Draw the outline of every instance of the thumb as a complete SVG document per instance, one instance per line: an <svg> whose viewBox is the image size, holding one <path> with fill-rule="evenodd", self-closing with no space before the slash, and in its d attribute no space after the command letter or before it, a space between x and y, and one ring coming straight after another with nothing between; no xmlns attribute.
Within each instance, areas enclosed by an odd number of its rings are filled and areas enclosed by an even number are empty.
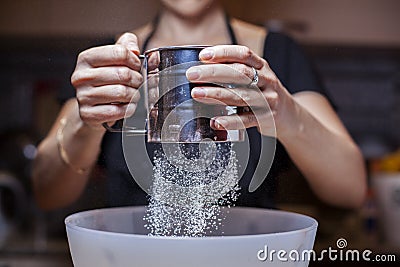
<svg viewBox="0 0 400 267"><path fill-rule="evenodd" d="M124 46L129 50L133 52L138 55L139 53L140 55L140 50L138 44L138 40L135 34L131 33L127 32L129 33L124 33L124 34L120 36L116 43Z"/></svg>

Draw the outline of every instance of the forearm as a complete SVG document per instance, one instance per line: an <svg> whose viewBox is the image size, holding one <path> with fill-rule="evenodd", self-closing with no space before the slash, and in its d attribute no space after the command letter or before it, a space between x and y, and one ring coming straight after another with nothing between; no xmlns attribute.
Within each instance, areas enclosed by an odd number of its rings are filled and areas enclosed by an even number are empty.
<svg viewBox="0 0 400 267"><path fill-rule="evenodd" d="M71 83L76 91L76 99L67 102L48 135L38 148L38 153L33 168L33 184L35 195L39 205L43 208L51 209L67 205L77 199L83 191L88 180L90 171L93 167L98 157L100 146L105 130L102 124L114 122L134 113L140 94L138 89L142 84L143 78L140 72L142 64L138 56L139 50L136 36L131 33L126 33L119 38L116 44L90 48L82 52L78 56L76 66L71 78Z"/></svg>
<svg viewBox="0 0 400 267"><path fill-rule="evenodd" d="M294 162L306 178L314 192L323 200L331 204L347 207L355 207L360 205L364 198L366 187L365 176L366 178L364 163L362 156L358 148L347 133L339 130L327 122L317 118L310 113L311 112L295 101L296 117L294 127L279 138Z"/></svg>
<svg viewBox="0 0 400 267"><path fill-rule="evenodd" d="M93 129L85 125L80 119L76 100L72 100L67 103L47 137L42 141L38 148L38 153L33 165L33 186L36 199L40 207L47 209L52 209L68 205L77 199L83 191L90 175L90 171L94 165L98 157L101 141L104 131L99 129ZM69 164L62 158L60 149L63 149L68 158ZM62 132L62 140L59 139L60 129ZM60 120L65 120L65 125L60 124Z"/></svg>

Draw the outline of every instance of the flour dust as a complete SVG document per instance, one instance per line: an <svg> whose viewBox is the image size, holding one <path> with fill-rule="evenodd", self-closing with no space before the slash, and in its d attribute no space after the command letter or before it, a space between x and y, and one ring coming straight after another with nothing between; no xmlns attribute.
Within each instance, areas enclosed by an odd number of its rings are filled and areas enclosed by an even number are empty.
<svg viewBox="0 0 400 267"><path fill-rule="evenodd" d="M239 196L237 156L229 143L214 143L204 143L199 151L193 152L190 157L182 156L182 153L167 153L172 147L165 146L163 152L156 151L154 158L153 181L150 200L147 212L144 219L151 236L174 236L197 237L211 234L221 226L224 218L221 214L222 206L232 206Z"/></svg>

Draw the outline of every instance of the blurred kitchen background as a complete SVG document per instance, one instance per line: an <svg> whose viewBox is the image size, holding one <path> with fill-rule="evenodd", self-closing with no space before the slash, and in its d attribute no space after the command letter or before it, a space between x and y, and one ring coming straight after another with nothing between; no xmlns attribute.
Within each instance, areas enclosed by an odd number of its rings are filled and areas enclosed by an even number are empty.
<svg viewBox="0 0 400 267"><path fill-rule="evenodd" d="M400 121L400 0L247 0L231 1L225 0L225 5L229 14L247 21L268 26L270 30L286 32L298 41L313 61L342 119L356 141L361 147L369 168L370 191L365 205L357 211L343 210L326 206L318 201L312 194L304 181L295 170L279 178L279 206L283 209L305 213L317 218L320 224L316 242L316 250L335 246L336 240L341 237L347 239L349 248L369 248L378 253L393 253L400 259ZM75 205L62 210L51 212L40 211L34 204L30 187L30 165L35 153L35 147L48 131L60 107L58 99L61 90L71 90L70 79L78 52L92 46L106 42L117 34L131 30L153 19L159 7L159 2L155 0L88 0L84 1L28 0L1 0L0 5L0 168L0 266L72 266L65 235L63 220L65 216L79 210L102 207L103 179L100 172L95 172L87 193Z"/></svg>

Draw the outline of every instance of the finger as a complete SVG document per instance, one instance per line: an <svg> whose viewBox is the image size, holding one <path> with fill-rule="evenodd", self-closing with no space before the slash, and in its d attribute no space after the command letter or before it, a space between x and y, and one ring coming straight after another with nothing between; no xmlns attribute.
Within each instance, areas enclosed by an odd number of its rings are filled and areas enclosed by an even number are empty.
<svg viewBox="0 0 400 267"><path fill-rule="evenodd" d="M81 119L86 123L94 125L99 124L106 122L111 122L127 117L131 116L134 114L137 105L134 103L130 103L128 104L112 104L108 105L86 106L81 106L79 111Z"/></svg>
<svg viewBox="0 0 400 267"><path fill-rule="evenodd" d="M228 130L243 129L253 127L258 127L259 131L264 135L268 135L275 136L275 125L273 115L273 113L269 112L258 112L246 112L238 114L234 114L226 116L222 116L211 119L211 127L217 130Z"/></svg>
<svg viewBox="0 0 400 267"><path fill-rule="evenodd" d="M154 72L158 72L158 68L160 63L160 52L158 51L153 51L155 52L151 52L148 56L147 54L147 71L149 72L153 71Z"/></svg>
<svg viewBox="0 0 400 267"><path fill-rule="evenodd" d="M112 103L126 103L133 102L137 103L140 98L140 93L138 89L119 84L113 85L108 85L96 87L89 87L82 89L78 90L76 96L80 104L93 105L105 104Z"/></svg>
<svg viewBox="0 0 400 267"><path fill-rule="evenodd" d="M118 84L125 85L130 87L137 88L142 84L143 80L142 75L138 72L131 69L127 67L121 66L117 66L113 67L103 67L78 71L74 72L71 78L72 84L76 87L87 84L91 86L101 86L105 85Z"/></svg>
<svg viewBox="0 0 400 267"><path fill-rule="evenodd" d="M78 59L78 68L80 64L87 65L92 67L115 66L126 66L134 70L139 71L141 67L141 62L138 56L126 47L122 45L118 44L119 45L110 45L106 46L96 47L86 50L79 54Z"/></svg>
<svg viewBox="0 0 400 267"><path fill-rule="evenodd" d="M158 73L154 73L156 74L148 74L147 78L142 85L145 89L145 90L150 91L156 90L158 91L159 80L159 76Z"/></svg>
<svg viewBox="0 0 400 267"><path fill-rule="evenodd" d="M120 36L116 43L124 46L129 50L133 52L137 55L141 54L140 53L139 45L138 44L138 40L135 34L131 33L127 32L129 33L124 33L124 34Z"/></svg>
<svg viewBox="0 0 400 267"><path fill-rule="evenodd" d="M267 103L261 92L257 89L243 88L235 88L231 89L219 87L194 87L191 92L191 96L197 101L208 104L220 104L222 103L226 105L237 106L250 106L261 107L267 105Z"/></svg>
<svg viewBox="0 0 400 267"><path fill-rule="evenodd" d="M148 97L148 104L149 108L152 108L159 100L159 90L158 86L152 86L154 87L149 87L148 91L147 89Z"/></svg>
<svg viewBox="0 0 400 267"><path fill-rule="evenodd" d="M257 69L261 69L264 66L265 60L264 60L253 52L252 50L245 46L235 45L218 45L213 47L205 48L200 52L199 57L201 61L211 62L228 63L233 62L242 63L247 65L252 66Z"/></svg>
<svg viewBox="0 0 400 267"><path fill-rule="evenodd" d="M258 126L257 120L255 115L251 112L245 112L245 113L229 115L230 116L224 116L213 118L211 121L211 127L217 130L226 130L243 129Z"/></svg>
<svg viewBox="0 0 400 267"><path fill-rule="evenodd" d="M243 64L236 63L232 64L206 64L192 67L187 70L186 75L189 81L194 82L200 82L207 83L205 82L228 84L233 84L246 85L250 83L254 77L254 72L252 68Z"/></svg>

